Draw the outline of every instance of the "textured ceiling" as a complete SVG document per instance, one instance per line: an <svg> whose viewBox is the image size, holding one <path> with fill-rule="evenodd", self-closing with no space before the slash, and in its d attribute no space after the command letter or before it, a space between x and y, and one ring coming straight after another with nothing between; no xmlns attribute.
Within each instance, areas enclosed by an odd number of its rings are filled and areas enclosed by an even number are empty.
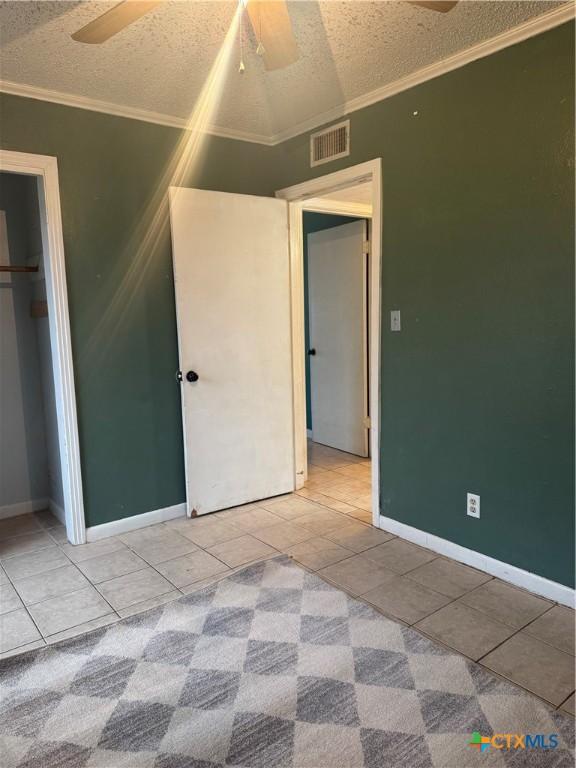
<svg viewBox="0 0 576 768"><path fill-rule="evenodd" d="M556 1L462 0L454 10L445 15L399 2L289 0L289 10L302 57L285 70L266 72L260 59L250 50L246 57L246 73L239 76L235 51L214 123L223 128L269 136L288 130L327 111L564 4ZM232 19L236 2L169 0L100 47L74 42L69 35L117 2L28 2L18 0L0 3L0 76L5 80L183 118L188 116Z"/></svg>

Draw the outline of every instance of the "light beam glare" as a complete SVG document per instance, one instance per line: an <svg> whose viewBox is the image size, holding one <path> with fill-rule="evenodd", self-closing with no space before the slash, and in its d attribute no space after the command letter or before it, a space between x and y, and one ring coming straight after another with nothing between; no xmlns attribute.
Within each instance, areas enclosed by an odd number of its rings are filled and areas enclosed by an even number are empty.
<svg viewBox="0 0 576 768"><path fill-rule="evenodd" d="M148 272L161 245L169 219L168 188L182 186L191 182L197 169L209 128L221 98L237 35L243 7L238 4L226 36L199 95L182 135L161 178L157 181L156 192L148 204L126 247L128 254L132 254L129 267L122 276L115 276L117 285L104 313L94 327L87 343L81 353L81 357L91 369L102 364L110 349L113 339L121 333L131 307L138 293L146 282ZM85 373L90 373L83 367Z"/></svg>

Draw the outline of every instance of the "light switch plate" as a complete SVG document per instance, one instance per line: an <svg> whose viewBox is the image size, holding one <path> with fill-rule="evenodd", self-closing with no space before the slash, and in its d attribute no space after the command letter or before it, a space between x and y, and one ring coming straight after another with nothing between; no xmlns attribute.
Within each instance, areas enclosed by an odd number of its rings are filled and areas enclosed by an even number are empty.
<svg viewBox="0 0 576 768"><path fill-rule="evenodd" d="M392 310L390 313L390 331L401 331L401 317L400 310Z"/></svg>

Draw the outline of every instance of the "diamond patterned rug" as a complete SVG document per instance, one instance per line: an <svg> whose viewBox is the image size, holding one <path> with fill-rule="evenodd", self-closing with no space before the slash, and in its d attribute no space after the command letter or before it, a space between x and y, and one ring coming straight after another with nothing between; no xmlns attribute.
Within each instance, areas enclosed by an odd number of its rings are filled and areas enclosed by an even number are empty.
<svg viewBox="0 0 576 768"><path fill-rule="evenodd" d="M47 648L0 661L0 764L5 768L213 768L224 765L251 768L465 768L469 766L533 766L555 768L573 766L573 722L526 693L395 622L282 557L251 566L193 594L109 626ZM552 750L480 750L469 745L474 730L486 736L496 733L559 734L559 746Z"/></svg>

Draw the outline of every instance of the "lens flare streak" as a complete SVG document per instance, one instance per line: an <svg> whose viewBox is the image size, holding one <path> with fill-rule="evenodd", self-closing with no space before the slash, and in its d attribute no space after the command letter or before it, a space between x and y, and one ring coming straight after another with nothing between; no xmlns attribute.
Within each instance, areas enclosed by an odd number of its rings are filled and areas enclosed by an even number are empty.
<svg viewBox="0 0 576 768"><path fill-rule="evenodd" d="M81 355L89 361L90 367L102 364L114 337L118 337L136 297L147 279L147 275L162 244L169 218L168 188L189 185L193 182L213 118L221 98L237 36L244 6L238 4L225 38L199 95L182 135L161 178L156 185L157 191L147 205L126 247L129 257L130 267L121 275L114 275L111 279L116 287L105 312L95 326ZM127 259L121 259L119 263L123 266Z"/></svg>

